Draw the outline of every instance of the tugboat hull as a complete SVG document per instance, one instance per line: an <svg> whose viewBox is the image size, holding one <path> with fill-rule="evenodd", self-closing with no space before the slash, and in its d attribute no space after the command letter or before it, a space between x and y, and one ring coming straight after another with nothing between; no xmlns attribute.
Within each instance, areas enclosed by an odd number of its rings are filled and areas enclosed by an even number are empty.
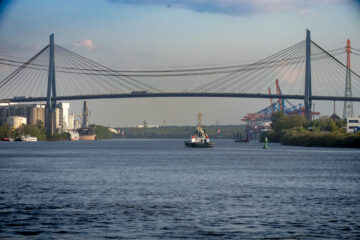
<svg viewBox="0 0 360 240"><path fill-rule="evenodd" d="M214 147L215 144L212 142L207 142L203 143L199 142L193 142L185 141L185 146L188 147L206 148L210 148Z"/></svg>

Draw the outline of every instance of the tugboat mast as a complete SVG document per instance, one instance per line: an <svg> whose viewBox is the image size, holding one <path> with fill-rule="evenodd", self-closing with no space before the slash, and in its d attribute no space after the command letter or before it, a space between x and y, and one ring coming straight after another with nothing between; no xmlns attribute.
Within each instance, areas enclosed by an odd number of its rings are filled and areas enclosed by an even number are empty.
<svg viewBox="0 0 360 240"><path fill-rule="evenodd" d="M197 128L200 129L201 127L201 120L202 116L203 116L201 112L200 111L197 115L198 119L198 123Z"/></svg>

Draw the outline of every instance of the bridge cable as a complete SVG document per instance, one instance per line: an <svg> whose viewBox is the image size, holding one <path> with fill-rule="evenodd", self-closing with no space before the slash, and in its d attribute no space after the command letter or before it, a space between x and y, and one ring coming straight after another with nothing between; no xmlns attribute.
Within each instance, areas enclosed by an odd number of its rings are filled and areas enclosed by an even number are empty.
<svg viewBox="0 0 360 240"><path fill-rule="evenodd" d="M250 72L246 72L242 74L240 74L229 80L237 79L235 78L242 76L242 80L241 78L240 81L245 81L247 77L249 77L255 74L261 73L262 72L271 70L268 67L264 68L259 72L254 71ZM273 60L269 61L270 63L270 64L274 62L277 62L277 60ZM280 57L283 56L287 57L285 56L287 55L282 54L281 53ZM227 87L228 86L227 88L231 86L228 83ZM222 89L225 90L224 87L218 91L221 91ZM228 80L226 81L224 82L226 83L230 81ZM252 68L251 70L253 70ZM219 85L218 83L217 85ZM246 82L245 83L246 85Z"/></svg>
<svg viewBox="0 0 360 240"><path fill-rule="evenodd" d="M70 54L89 62L96 66L96 65L100 67L105 69L105 71L112 72L114 72L115 71L107 67L93 61L75 53L68 50L64 48L62 48ZM123 81L127 81L130 84L138 84L146 87L155 91L157 91L161 92L160 90L153 87L147 84L142 82L135 79L131 79L128 77L126 77L122 74L121 74L117 76L120 77L129 79L129 80L123 79ZM136 82L135 83L131 82L132 81ZM131 81L129 81L130 79Z"/></svg>
<svg viewBox="0 0 360 240"><path fill-rule="evenodd" d="M97 85L106 90L107 88L107 91L111 92L111 88L113 88L114 87L110 85L110 88L104 84L103 85L102 81L97 81L97 80L94 76L88 75L89 79L95 83L95 85ZM65 60L71 62L73 64L77 65L80 64L76 61L72 62L71 56L69 56L66 54L62 54L63 52L66 53L61 49L59 49L60 53L60 57L61 55L64 59ZM66 74L66 76L73 76L73 74ZM81 80L79 76L75 74L76 77ZM63 80L66 82L69 82L65 80ZM109 85L106 81L105 83ZM96 88L98 88L97 86ZM81 89L81 86L80 87ZM76 95L76 92L75 93Z"/></svg>
<svg viewBox="0 0 360 240"><path fill-rule="evenodd" d="M254 71L250 72L246 75L245 75L243 79L244 83L237 87L236 86L234 91L238 91L242 88L248 88L247 92L250 92L249 89L254 88L259 84L263 82L268 80L264 79L259 81L261 82L252 82L257 78L259 78L263 76L266 76L272 73L273 71L272 69L277 66L281 66L283 64L280 62L284 60L282 59L287 59L292 57L295 51L299 49L300 48L302 44L301 44L291 51L288 52L281 56L278 57L280 58L275 60L277 61L271 61L271 63L265 68L259 71ZM244 81L247 79L247 82ZM251 84L250 86L248 85Z"/></svg>
<svg viewBox="0 0 360 240"><path fill-rule="evenodd" d="M67 54L66 56L72 59L72 61L79 63L82 63L89 67L96 65L96 64L93 63L88 61L87 59L79 58L77 54L69 54L69 52L73 53L72 52L66 49L59 46L59 50L60 48L63 52ZM135 90L133 88L129 87L123 83L119 82L115 82L118 84L130 91L131 91ZM80 76L76 73L73 73L78 77ZM110 85L111 88L113 88L115 87ZM90 75L94 77L96 76ZM111 79L111 81L115 81L113 80ZM60 72L62 72L61 70Z"/></svg>
<svg viewBox="0 0 360 240"><path fill-rule="evenodd" d="M245 71L250 70L252 70L251 67L254 66L262 64L266 64L266 62L269 62L277 57L282 55L283 53L288 51L298 45L299 43L296 44L288 48L278 52L270 56L260 60L252 64L248 64L247 67L245 67L232 75L230 76L233 76L245 74ZM221 79L216 79L211 82L200 86L192 90L194 91L198 91L205 88L208 88L215 84L219 84L217 83L220 82L224 80L224 78L219 78ZM240 74L239 72L242 70L242 71ZM226 79L225 80L226 82Z"/></svg>
<svg viewBox="0 0 360 240"><path fill-rule="evenodd" d="M7 77L1 81L0 82L0 88L1 88L11 80L21 71L30 63L46 50L49 47L47 46L46 46L34 56L31 58L20 67Z"/></svg>

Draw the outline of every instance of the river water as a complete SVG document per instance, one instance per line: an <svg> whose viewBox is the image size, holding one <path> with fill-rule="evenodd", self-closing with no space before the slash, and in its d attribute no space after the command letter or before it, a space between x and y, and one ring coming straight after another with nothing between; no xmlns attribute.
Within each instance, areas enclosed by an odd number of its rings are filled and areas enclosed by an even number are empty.
<svg viewBox="0 0 360 240"><path fill-rule="evenodd" d="M293 147L270 144L270 149L263 150L261 143L235 143L230 140L215 140L215 149L197 149L185 148L182 140L105 140L89 142L38 142L34 143L16 142L0 142L0 239L263 239L317 239L321 238L344 239L360 239L360 149L311 148Z"/></svg>

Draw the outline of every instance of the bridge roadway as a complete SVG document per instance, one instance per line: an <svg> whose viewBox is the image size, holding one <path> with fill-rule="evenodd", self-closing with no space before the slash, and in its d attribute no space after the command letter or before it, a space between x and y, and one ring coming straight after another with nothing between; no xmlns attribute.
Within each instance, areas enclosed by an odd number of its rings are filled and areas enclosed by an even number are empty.
<svg viewBox="0 0 360 240"><path fill-rule="evenodd" d="M212 97L229 98L252 98L265 99L274 98L291 99L304 100L304 95L289 95L267 94L241 93L207 93L175 92L168 92L166 93L118 93L110 94L88 95L59 96L55 98L58 101L63 100L61 101L78 100L103 99L126 98L151 98L174 97L207 97L214 98ZM335 101L351 101L360 102L360 97L351 97L329 96L312 96L310 100ZM35 102L46 101L46 97L15 97L11 99L5 99L2 101L21 102Z"/></svg>

